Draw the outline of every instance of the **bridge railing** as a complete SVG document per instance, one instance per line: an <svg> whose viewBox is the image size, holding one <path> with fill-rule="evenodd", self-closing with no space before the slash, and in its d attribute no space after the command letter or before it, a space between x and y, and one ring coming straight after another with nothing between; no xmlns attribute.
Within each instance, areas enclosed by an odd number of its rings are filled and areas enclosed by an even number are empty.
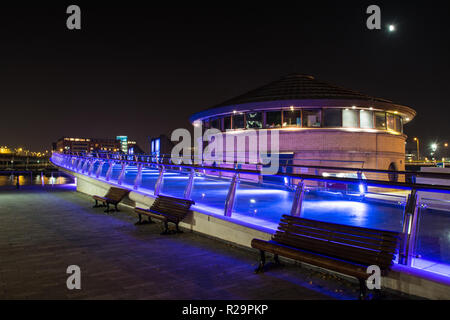
<svg viewBox="0 0 450 320"><path fill-rule="evenodd" d="M367 179L363 173L371 172L393 174L397 172L383 170L306 166L317 170L353 172L351 176L298 173L280 172L269 177L280 178L281 184L268 183L261 179L248 179L244 181L241 176L262 178L261 170L240 169L239 163L233 169L203 164L178 164L178 160L147 155L134 156L115 154L87 155L54 153L50 160L56 165L65 169L113 184L157 196L161 193L195 200L198 208L230 218L273 229L277 225L280 215L288 213L294 215L362 226L403 232L404 238L397 262L410 266L432 264L438 264L448 269L450 276L450 256L443 251L437 253L436 248L450 248L450 238L444 236L450 232L450 186L442 185L429 185L417 183ZM450 175L429 173L403 172L409 175L446 178ZM421 256L429 256L425 262L421 261ZM288 179L290 184L284 183Z"/></svg>

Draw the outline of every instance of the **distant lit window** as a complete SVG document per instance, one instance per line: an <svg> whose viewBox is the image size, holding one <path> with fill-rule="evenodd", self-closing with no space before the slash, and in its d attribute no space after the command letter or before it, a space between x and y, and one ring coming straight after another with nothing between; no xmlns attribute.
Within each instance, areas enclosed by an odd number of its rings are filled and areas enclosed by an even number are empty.
<svg viewBox="0 0 450 320"><path fill-rule="evenodd" d="M373 129L374 127L374 122L373 111L361 110L360 111L360 128L369 129Z"/></svg>
<svg viewBox="0 0 450 320"><path fill-rule="evenodd" d="M228 116L224 118L224 128L222 129L227 130L232 129L231 124L231 116Z"/></svg>
<svg viewBox="0 0 450 320"><path fill-rule="evenodd" d="M304 109L303 112L303 119L302 124L303 122L303 127L311 127L309 128L321 127L321 110L310 110Z"/></svg>
<svg viewBox="0 0 450 320"><path fill-rule="evenodd" d="M343 127L346 128L358 128L359 126L358 120L359 116L359 112L358 110L348 109L344 109L343 112Z"/></svg>
<svg viewBox="0 0 450 320"><path fill-rule="evenodd" d="M246 125L247 129L258 129L262 128L262 113L260 112L251 112L246 114Z"/></svg>
<svg viewBox="0 0 450 320"><path fill-rule="evenodd" d="M244 129L245 125L245 121L244 114L237 114L233 116L233 129Z"/></svg>
<svg viewBox="0 0 450 320"><path fill-rule="evenodd" d="M283 127L301 127L301 110L286 110L284 111L283 112Z"/></svg>
<svg viewBox="0 0 450 320"><path fill-rule="evenodd" d="M375 128L381 130L386 130L386 114L383 112L375 112Z"/></svg>
<svg viewBox="0 0 450 320"><path fill-rule="evenodd" d="M160 140L159 138L155 140L155 146L154 144L155 148L153 154L154 154L159 157L160 155Z"/></svg>
<svg viewBox="0 0 450 320"><path fill-rule="evenodd" d="M395 128L395 118L393 114L388 114L390 113L386 114L386 116L387 126L388 130L392 130L396 131Z"/></svg>
<svg viewBox="0 0 450 320"><path fill-rule="evenodd" d="M398 133L403 133L403 121L401 117L396 115L395 118L395 131L400 132Z"/></svg>
<svg viewBox="0 0 450 320"><path fill-rule="evenodd" d="M323 110L324 114L324 125L322 126L329 128L333 128L342 127L342 109L327 108Z"/></svg>
<svg viewBox="0 0 450 320"><path fill-rule="evenodd" d="M266 128L280 128L282 125L281 115L281 111L275 111L273 112L266 112Z"/></svg>

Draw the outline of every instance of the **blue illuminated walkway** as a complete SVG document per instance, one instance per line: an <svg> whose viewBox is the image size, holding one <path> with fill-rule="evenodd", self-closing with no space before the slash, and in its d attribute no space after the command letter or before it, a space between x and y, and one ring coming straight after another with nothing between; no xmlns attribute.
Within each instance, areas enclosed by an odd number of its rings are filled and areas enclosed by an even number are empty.
<svg viewBox="0 0 450 320"><path fill-rule="evenodd" d="M311 219L363 227L402 232L402 228L405 197L398 197L382 195L382 200L367 193L365 198L352 195L344 195L334 190L316 189L310 188L305 194L302 210L302 216ZM249 224L257 228L276 229L282 215L290 213L295 192L283 186L270 184L257 184L241 181L237 188L235 205L232 217L236 222ZM421 217L416 246L416 257L415 266L424 269L450 276L450 209L450 203L447 210L431 208L421 208ZM195 177L191 197L196 203L196 210L223 216L224 212L224 206L231 180L198 173ZM168 170L164 175L161 193L177 197L183 197L188 180L188 171ZM158 170L145 167L142 174L142 181L139 191L153 195L154 187L159 175ZM137 167L130 165L126 169L122 186L132 189L137 175ZM113 168L109 183L117 183L122 166L117 163ZM105 180L108 166L104 165L100 174L100 180ZM95 163L93 173L97 170L99 163Z"/></svg>

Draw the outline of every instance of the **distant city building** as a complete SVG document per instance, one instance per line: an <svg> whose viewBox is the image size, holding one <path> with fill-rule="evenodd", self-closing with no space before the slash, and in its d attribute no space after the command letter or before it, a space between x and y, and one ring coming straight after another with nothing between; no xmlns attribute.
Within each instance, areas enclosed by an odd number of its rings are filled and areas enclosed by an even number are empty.
<svg viewBox="0 0 450 320"><path fill-rule="evenodd" d="M127 153L132 155L135 154L145 154L145 151L142 149L140 147L137 143L138 142L134 141L128 140L127 145L128 152Z"/></svg>
<svg viewBox="0 0 450 320"><path fill-rule="evenodd" d="M128 136L117 136L116 139L117 140L120 142L120 151L124 153L128 153Z"/></svg>
<svg viewBox="0 0 450 320"><path fill-rule="evenodd" d="M64 137L59 139L56 143L56 151L63 152L85 152L83 153L92 152L119 152L121 149L121 143L117 140L113 139L97 138L80 138Z"/></svg>
<svg viewBox="0 0 450 320"><path fill-rule="evenodd" d="M154 156L158 157L163 156L170 156L172 151L172 149L174 146L173 142L165 135L161 135L158 137L152 138L150 139L151 151L150 153Z"/></svg>

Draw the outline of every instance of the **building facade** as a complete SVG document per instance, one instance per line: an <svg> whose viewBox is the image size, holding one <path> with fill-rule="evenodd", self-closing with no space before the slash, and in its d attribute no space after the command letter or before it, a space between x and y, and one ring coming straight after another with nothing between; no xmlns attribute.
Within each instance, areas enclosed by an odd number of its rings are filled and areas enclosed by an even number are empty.
<svg viewBox="0 0 450 320"><path fill-rule="evenodd" d="M56 151L63 152L78 152L82 153L95 152L119 152L121 147L120 141L113 139L84 138L63 137L59 139L56 143Z"/></svg>
<svg viewBox="0 0 450 320"><path fill-rule="evenodd" d="M280 158L291 164L301 166L321 166L389 170L405 170L405 146L406 136L402 128L415 117L416 113L413 109L387 100L373 97L318 80L311 76L298 74L292 74L211 108L194 114L190 119L194 126L202 125L204 129L214 128L222 131L224 136L234 136L245 135L247 130L254 129L259 133L263 132L269 136L276 130L279 136L279 148ZM246 151L253 151L257 146L248 143ZM304 169L294 167L293 172L305 173ZM236 155L236 162L244 161L240 157ZM385 178L384 175L372 178Z"/></svg>

